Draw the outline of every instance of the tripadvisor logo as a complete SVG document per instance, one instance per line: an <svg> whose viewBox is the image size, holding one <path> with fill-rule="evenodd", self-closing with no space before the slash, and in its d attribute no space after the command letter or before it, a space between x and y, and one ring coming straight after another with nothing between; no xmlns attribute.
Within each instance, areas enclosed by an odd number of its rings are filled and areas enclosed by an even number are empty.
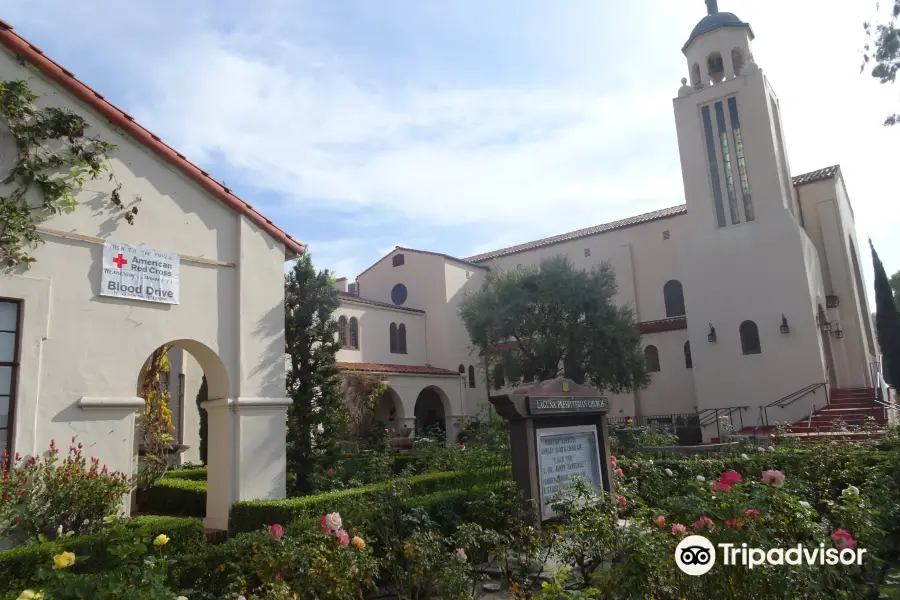
<svg viewBox="0 0 900 600"><path fill-rule="evenodd" d="M767 565L779 566L786 565L796 566L804 564L811 566L818 565L822 566L849 565L861 565L866 549L841 548L827 548L821 542L818 547L808 548L800 544L790 548L774 548L766 550L759 548L749 548L745 542L738 547L731 543L719 543L718 547L723 566L742 566L752 569L758 566ZM692 535L681 540L675 551L675 561L680 570L688 575L699 576L709 572L715 564L717 556L716 547L707 538L697 535Z"/></svg>

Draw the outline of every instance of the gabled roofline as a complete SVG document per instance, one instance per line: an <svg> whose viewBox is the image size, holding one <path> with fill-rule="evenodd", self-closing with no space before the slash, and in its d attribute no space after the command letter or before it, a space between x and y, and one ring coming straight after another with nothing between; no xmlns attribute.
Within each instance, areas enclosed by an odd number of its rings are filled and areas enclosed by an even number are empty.
<svg viewBox="0 0 900 600"><path fill-rule="evenodd" d="M13 31L13 26L0 19L0 43L16 56L25 60L37 69L43 76L60 85L82 102L108 120L111 125L120 129L136 142L146 147L159 157L180 170L208 193L247 218L285 246L285 260L290 260L304 253L305 245L293 238L246 202L242 200L223 184L212 178L209 174L192 163L184 156L166 144L157 136L136 122L134 118L108 101L100 94L75 77L72 73L48 57L39 49Z"/></svg>
<svg viewBox="0 0 900 600"><path fill-rule="evenodd" d="M404 307L360 297L354 294L347 292L338 291L338 297L340 302L346 302L359 304L403 312L420 314L425 315L426 311L419 309Z"/></svg>
<svg viewBox="0 0 900 600"><path fill-rule="evenodd" d="M390 256L396 251L411 252L442 257L447 260L453 261L474 268L489 270L487 266L477 264L464 259L460 259L446 254L436 252L421 250L399 246L395 246L395 248L390 251L367 268L357 276L357 279L369 271Z"/></svg>

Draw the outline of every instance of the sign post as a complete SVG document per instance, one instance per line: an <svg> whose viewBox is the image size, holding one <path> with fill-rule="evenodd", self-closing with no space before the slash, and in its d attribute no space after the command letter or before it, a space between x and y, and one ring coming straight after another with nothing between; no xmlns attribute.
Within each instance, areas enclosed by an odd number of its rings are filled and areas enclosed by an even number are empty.
<svg viewBox="0 0 900 600"><path fill-rule="evenodd" d="M122 244L108 242L104 244L100 295L169 304L179 304L179 279L180 259L178 255Z"/></svg>
<svg viewBox="0 0 900 600"><path fill-rule="evenodd" d="M576 476L582 478L595 487L610 493L614 492L606 417L609 401L592 388L576 384L570 380L560 378L517 388L508 394L490 397L490 401L509 423L513 473L518 487L529 505L537 505L540 510L540 522L555 517L550 504L557 492Z"/></svg>

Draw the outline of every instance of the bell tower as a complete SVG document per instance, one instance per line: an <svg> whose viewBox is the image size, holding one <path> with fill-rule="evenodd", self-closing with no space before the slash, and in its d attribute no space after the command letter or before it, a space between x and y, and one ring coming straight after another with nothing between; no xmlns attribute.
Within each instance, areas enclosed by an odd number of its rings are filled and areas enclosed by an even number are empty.
<svg viewBox="0 0 900 600"><path fill-rule="evenodd" d="M777 97L752 55L753 28L732 13L719 11L717 0L706 0L707 14L695 25L683 47L687 74L673 102L686 202L688 229L683 245L684 293L698 409L748 406L755 420L758 408L826 378L821 338L815 320L815 308L824 294L817 252L803 228L787 161ZM780 420L797 420L790 410L805 410L799 402L778 415ZM781 333L782 314L789 323L788 333Z"/></svg>

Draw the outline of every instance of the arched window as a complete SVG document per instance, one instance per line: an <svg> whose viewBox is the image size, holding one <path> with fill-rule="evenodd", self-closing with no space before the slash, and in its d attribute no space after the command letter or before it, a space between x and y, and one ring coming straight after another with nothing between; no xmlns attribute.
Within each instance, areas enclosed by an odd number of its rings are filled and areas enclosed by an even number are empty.
<svg viewBox="0 0 900 600"><path fill-rule="evenodd" d="M496 390L501 390L505 385L505 372L504 368L502 364L495 364L493 368L492 387Z"/></svg>
<svg viewBox="0 0 900 600"><path fill-rule="evenodd" d="M397 352L403 354L407 354L407 346L406 329L405 324L399 324L397 332Z"/></svg>
<svg viewBox="0 0 900 600"><path fill-rule="evenodd" d="M739 331L741 341L742 351L744 355L757 354L761 354L761 349L758 328L755 322L747 320L740 324Z"/></svg>
<svg viewBox="0 0 900 600"><path fill-rule="evenodd" d="M680 281L676 280L670 280L664 286L664 298L666 313L666 317L684 316L686 314L683 293L683 287Z"/></svg>
<svg viewBox="0 0 900 600"><path fill-rule="evenodd" d="M352 317L349 321L349 327L348 325L349 335L349 347L355 349L359 349L359 323L356 317Z"/></svg>
<svg viewBox="0 0 900 600"><path fill-rule="evenodd" d="M645 361L647 370L649 372L657 372L661 371L658 351L657 347L653 345L648 345L644 350Z"/></svg>
<svg viewBox="0 0 900 600"><path fill-rule="evenodd" d="M390 349L390 353L398 353L398 329L396 323L392 322L389 327Z"/></svg>
<svg viewBox="0 0 900 600"><path fill-rule="evenodd" d="M343 347L347 345L347 325L348 323L346 317L342 316L338 318L338 338L341 345Z"/></svg>
<svg viewBox="0 0 900 600"><path fill-rule="evenodd" d="M690 72L691 78L691 86L697 89L702 88L702 81L699 63L694 63L692 67Z"/></svg>
<svg viewBox="0 0 900 600"><path fill-rule="evenodd" d="M692 357L690 345L690 341L686 341L684 345L685 367L688 369L692 369Z"/></svg>
<svg viewBox="0 0 900 600"><path fill-rule="evenodd" d="M470 388L475 388L476 386L475 371L473 366L469 364L468 371L468 383Z"/></svg>
<svg viewBox="0 0 900 600"><path fill-rule="evenodd" d="M458 371L460 375L465 375L466 373L466 369L464 365L462 364L460 364L458 368Z"/></svg>
<svg viewBox="0 0 900 600"><path fill-rule="evenodd" d="M739 76L740 75L745 63L743 54L740 48L733 48L731 54L732 64L735 76Z"/></svg>
<svg viewBox="0 0 900 600"><path fill-rule="evenodd" d="M724 78L724 65L722 57L719 52L712 52L707 59L707 72L708 72L711 84L717 84L722 82Z"/></svg>

